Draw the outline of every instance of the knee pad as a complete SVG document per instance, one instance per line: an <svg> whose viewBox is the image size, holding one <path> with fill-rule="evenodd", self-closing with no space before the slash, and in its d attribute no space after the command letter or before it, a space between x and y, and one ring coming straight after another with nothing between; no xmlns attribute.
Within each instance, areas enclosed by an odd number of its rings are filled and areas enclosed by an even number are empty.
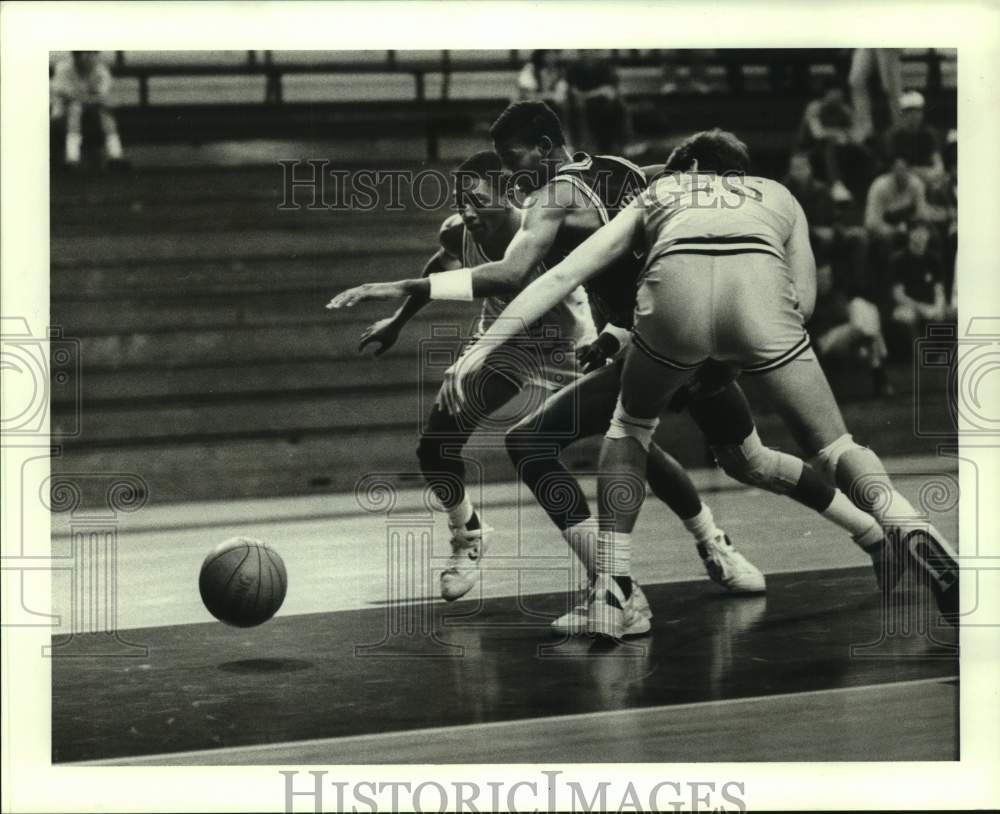
<svg viewBox="0 0 1000 814"><path fill-rule="evenodd" d="M803 466L801 460L763 445L755 428L739 445L729 445L713 446L712 450L718 463L728 475L741 482L779 494L788 494L795 488L801 476Z"/></svg>
<svg viewBox="0 0 1000 814"><path fill-rule="evenodd" d="M635 440L648 452L656 428L659 422L659 418L648 419L631 416L626 412L619 398L607 432L604 438L613 439L631 438Z"/></svg>
<svg viewBox="0 0 1000 814"><path fill-rule="evenodd" d="M846 433L821 449L809 462L830 481L835 483L838 463L843 454L854 449L866 449L855 442L851 434Z"/></svg>

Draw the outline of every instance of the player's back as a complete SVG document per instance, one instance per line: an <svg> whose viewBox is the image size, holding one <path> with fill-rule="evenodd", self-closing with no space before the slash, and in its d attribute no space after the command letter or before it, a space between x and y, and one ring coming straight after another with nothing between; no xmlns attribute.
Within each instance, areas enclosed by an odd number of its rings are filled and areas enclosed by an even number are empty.
<svg viewBox="0 0 1000 814"><path fill-rule="evenodd" d="M782 365L808 352L809 344L786 249L796 227L799 206L782 184L760 177L682 173L656 180L642 196L643 222L649 252L637 299L634 341L641 350L669 367L692 370L709 358L738 366L746 372L762 372Z"/></svg>
<svg viewBox="0 0 1000 814"><path fill-rule="evenodd" d="M794 198L782 184L763 177L693 172L675 174L656 180L643 195L646 244L650 248L647 257L649 264L666 254L682 252L717 256L740 253L766 253L785 261L785 246L792 232L796 214Z"/></svg>

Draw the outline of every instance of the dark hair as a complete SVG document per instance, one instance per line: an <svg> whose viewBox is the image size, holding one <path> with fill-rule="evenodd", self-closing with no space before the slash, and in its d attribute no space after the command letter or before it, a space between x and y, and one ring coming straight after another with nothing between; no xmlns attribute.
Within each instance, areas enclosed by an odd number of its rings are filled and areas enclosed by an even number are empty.
<svg viewBox="0 0 1000 814"><path fill-rule="evenodd" d="M534 145L540 143L543 137L548 138L552 145L557 147L565 144L565 138L559 117L545 102L538 100L519 101L510 105L503 111L490 128L490 135L495 142L510 141L528 145Z"/></svg>
<svg viewBox="0 0 1000 814"><path fill-rule="evenodd" d="M749 167L750 160L747 146L732 133L718 128L694 134L686 139L672 151L665 164L665 171L685 171L690 169L692 163L697 159L699 172L733 173L746 173Z"/></svg>
<svg viewBox="0 0 1000 814"><path fill-rule="evenodd" d="M499 194L505 194L507 190L507 177L498 155L492 151L480 151L467 158L453 170L454 188L457 197L460 192L468 191L480 180L484 180Z"/></svg>

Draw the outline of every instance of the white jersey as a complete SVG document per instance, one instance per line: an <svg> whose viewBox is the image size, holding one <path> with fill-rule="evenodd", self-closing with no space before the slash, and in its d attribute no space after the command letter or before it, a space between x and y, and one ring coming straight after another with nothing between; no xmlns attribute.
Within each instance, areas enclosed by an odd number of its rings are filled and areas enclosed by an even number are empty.
<svg viewBox="0 0 1000 814"><path fill-rule="evenodd" d="M672 174L655 181L641 196L644 207L644 225L650 263L666 254L681 252L720 256L748 252L772 254L784 262L786 243L791 235L796 216L796 203L790 192L780 183L762 177L693 172Z"/></svg>

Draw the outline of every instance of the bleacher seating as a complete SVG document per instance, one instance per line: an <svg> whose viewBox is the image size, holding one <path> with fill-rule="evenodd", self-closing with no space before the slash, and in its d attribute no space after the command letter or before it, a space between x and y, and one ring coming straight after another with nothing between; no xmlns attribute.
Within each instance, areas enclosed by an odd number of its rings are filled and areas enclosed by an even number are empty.
<svg viewBox="0 0 1000 814"><path fill-rule="evenodd" d="M300 136L320 119L337 131L382 121L391 109L395 129L425 138L428 158L437 158L440 137L465 127L470 118L503 105L514 92L516 75L530 52L514 50L456 51L417 50L413 51L160 51L116 52L108 58L118 79L113 96L125 142L195 140L202 143L233 138L234 119L248 118L248 130L257 134L264 118L268 124L264 137ZM846 73L850 49L803 50L789 49L728 50L716 51L708 70L727 84L729 93L712 97L716 106L757 93L770 93L769 105L781 103L800 111L813 78ZM685 60L681 51L606 51L618 63L624 95L641 112L664 100L659 93L664 65ZM952 100L955 79L956 54L953 49L905 49L904 78L907 87L919 87L936 99ZM680 110L703 106L704 98L671 97L672 106ZM954 105L934 113L944 124L954 120ZM660 130L663 123L654 116L653 129ZM52 63L66 54L53 51ZM639 128L649 121L639 116Z"/></svg>

